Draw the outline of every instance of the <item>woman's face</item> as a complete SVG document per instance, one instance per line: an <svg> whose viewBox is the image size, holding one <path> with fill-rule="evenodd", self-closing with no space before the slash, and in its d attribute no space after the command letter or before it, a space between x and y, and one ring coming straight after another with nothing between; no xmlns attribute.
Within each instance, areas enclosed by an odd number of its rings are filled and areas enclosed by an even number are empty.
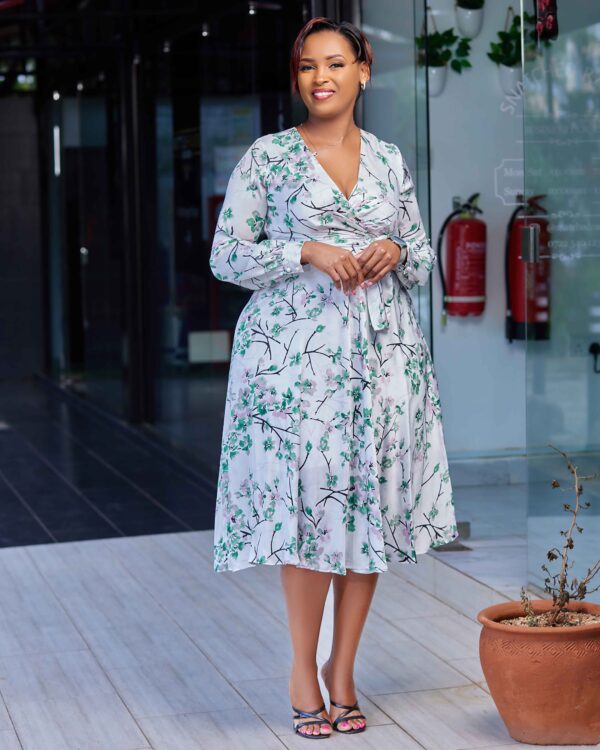
<svg viewBox="0 0 600 750"><path fill-rule="evenodd" d="M322 117L327 117L348 109L353 109L361 82L367 81L369 76L367 63L358 61L351 44L343 35L334 31L324 30L309 35L305 40L298 71L298 86L299 92L310 113ZM318 94L320 88L324 93Z"/></svg>

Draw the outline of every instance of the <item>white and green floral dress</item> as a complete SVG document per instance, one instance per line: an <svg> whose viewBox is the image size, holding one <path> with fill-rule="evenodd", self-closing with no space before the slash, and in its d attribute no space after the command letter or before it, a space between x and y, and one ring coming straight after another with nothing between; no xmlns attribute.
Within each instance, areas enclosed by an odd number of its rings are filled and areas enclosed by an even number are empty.
<svg viewBox="0 0 600 750"><path fill-rule="evenodd" d="M345 574L347 569L365 573L388 570L389 561L417 563L417 556L458 536L442 423L439 394L430 353L407 289L427 281L436 259L421 220L411 175L399 148L361 129L361 155L358 182L347 200L307 146L296 127L257 138L237 163L229 180L212 245L210 265L215 278L254 290L237 321L233 340L222 437L214 536L214 571L238 570L254 565L294 564L299 567ZM301 245L310 240L341 246L357 253L375 239L398 234L408 247L408 260L374 285L351 296L336 288L330 277L310 264L300 264Z"/></svg>

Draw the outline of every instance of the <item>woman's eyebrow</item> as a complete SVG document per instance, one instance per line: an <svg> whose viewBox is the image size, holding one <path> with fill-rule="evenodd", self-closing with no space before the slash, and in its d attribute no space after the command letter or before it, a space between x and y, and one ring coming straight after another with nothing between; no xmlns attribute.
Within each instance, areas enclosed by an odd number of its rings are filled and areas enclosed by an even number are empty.
<svg viewBox="0 0 600 750"><path fill-rule="evenodd" d="M340 57L344 58L343 54L337 53L335 54L329 55L324 59L330 59L336 57ZM315 59L313 58L307 57L304 57L300 58L300 61L306 60L304 61L315 61Z"/></svg>

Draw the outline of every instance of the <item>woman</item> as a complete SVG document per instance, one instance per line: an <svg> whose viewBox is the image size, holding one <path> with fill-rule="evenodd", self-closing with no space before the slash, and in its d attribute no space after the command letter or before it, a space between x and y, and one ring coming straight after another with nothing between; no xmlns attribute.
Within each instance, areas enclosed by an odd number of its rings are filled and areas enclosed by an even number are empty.
<svg viewBox="0 0 600 750"><path fill-rule="evenodd" d="M445 447L438 390L430 354L407 290L427 281L436 259L421 220L410 173L398 147L356 126L353 109L370 76L373 49L357 27L320 17L309 21L298 34L291 57L292 84L309 111L302 124L256 139L232 171L209 258L214 277L255 290L239 316L234 336L225 410L214 536L214 571L237 570L259 564L280 565L294 656L289 685L295 731L310 738L326 738L333 729L355 734L367 727L356 701L353 675L356 652L380 572L388 570L387 561L417 563L417 555L458 537ZM321 673L332 706L327 713L320 690L316 662L317 645L325 601L333 577L335 621L332 652Z"/></svg>

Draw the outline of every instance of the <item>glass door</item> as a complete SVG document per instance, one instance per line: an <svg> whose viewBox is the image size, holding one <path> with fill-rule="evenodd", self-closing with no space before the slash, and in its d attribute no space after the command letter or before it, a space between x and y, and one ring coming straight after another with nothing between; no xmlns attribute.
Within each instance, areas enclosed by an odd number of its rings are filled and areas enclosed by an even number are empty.
<svg viewBox="0 0 600 750"><path fill-rule="evenodd" d="M374 68L367 95L359 101L362 128L375 133L383 140L397 144L406 159L416 186L419 208L426 226L430 225L429 185L428 100L426 81L426 68L418 65L415 53L415 37L423 33L426 9L425 0L413 0L412 5L406 4L405 13L390 13L389 4L381 0L377 2L362 2L360 15L350 19L362 28L370 39L377 64ZM431 349L433 345L431 309L431 281L425 285L413 287L410 292L421 327Z"/></svg>
<svg viewBox="0 0 600 750"><path fill-rule="evenodd" d="M576 506L574 480L560 451L567 454L582 476L600 470L600 5L586 0L547 2L544 17L538 20L544 39L530 26L523 38L523 87L524 197L529 203L521 231L522 273L520 277L521 300L513 306L513 315L524 317L523 336L526 342L526 433L527 451L528 583L544 599L544 583L549 574L560 571L560 559L549 563L547 553L552 547L561 551L574 515L564 505ZM588 500L592 507L580 509L573 531L574 548L569 551L570 577L581 579L598 558L600 547L600 481L585 482L580 504ZM586 598L590 601L600 601L597 591Z"/></svg>
<svg viewBox="0 0 600 750"><path fill-rule="evenodd" d="M66 368L63 378L66 385L104 405L115 414L124 417L126 410L124 382L125 374L125 349L123 303L123 249L121 227L121 211L117 201L121 188L118 177L118 112L108 89L108 80L114 80L114 74L101 71L76 83L76 93L61 98L62 132L62 189L64 200L64 263L67 313Z"/></svg>

